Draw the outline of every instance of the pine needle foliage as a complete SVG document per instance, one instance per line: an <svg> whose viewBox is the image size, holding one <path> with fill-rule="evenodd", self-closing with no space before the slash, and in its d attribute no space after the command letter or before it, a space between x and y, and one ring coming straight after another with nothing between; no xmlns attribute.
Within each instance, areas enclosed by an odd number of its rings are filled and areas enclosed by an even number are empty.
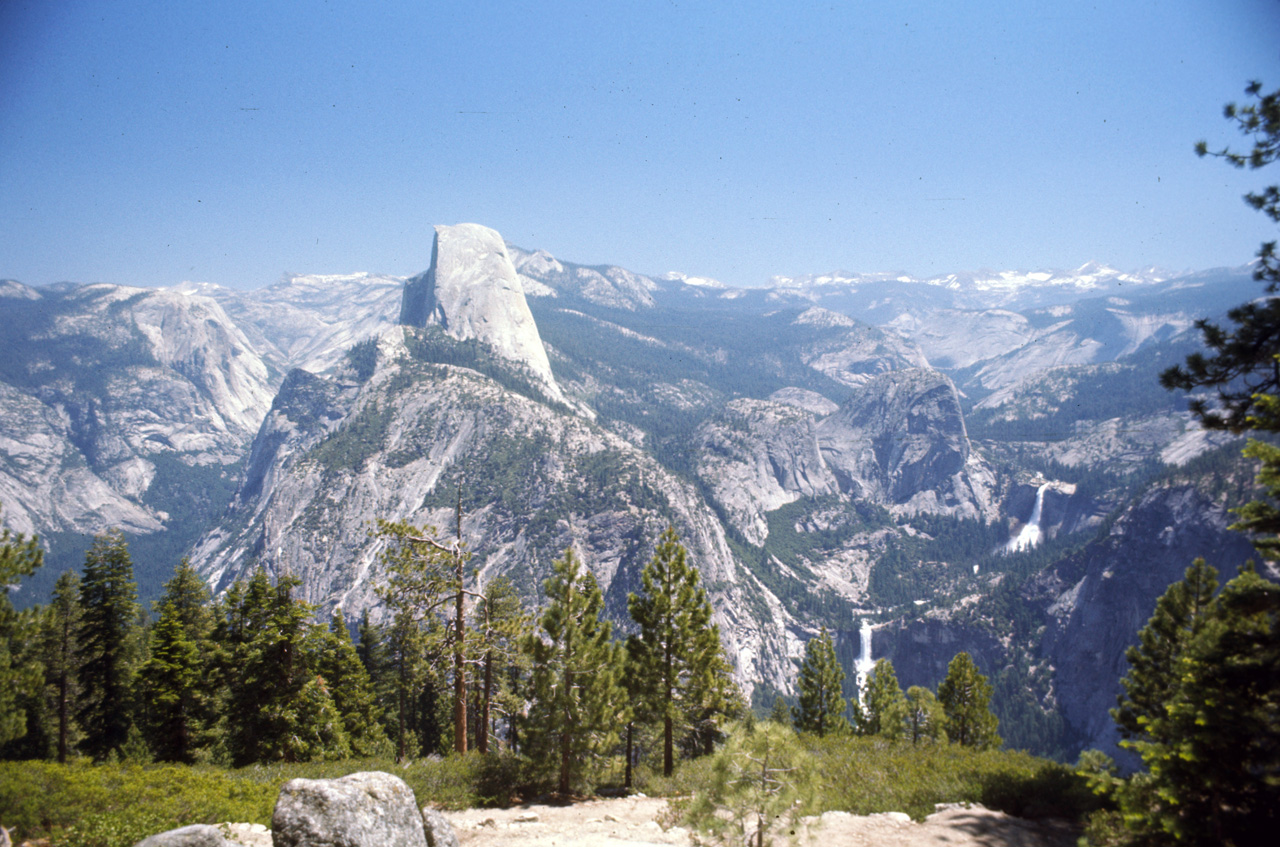
<svg viewBox="0 0 1280 847"><path fill-rule="evenodd" d="M625 692L619 679L625 664L621 645L610 640L611 624L602 619L603 599L594 575L584 568L570 547L553 565L553 573L543 585L548 602L539 619L537 630L526 640L526 649L534 661L528 724L531 729L526 749L533 761L555 764L557 792L565 796L585 784L585 776L618 741L617 730L628 722Z"/></svg>
<svg viewBox="0 0 1280 847"><path fill-rule="evenodd" d="M719 733L719 725L732 706L734 689L716 625L711 622L712 609L696 569L689 564L686 551L673 528L666 529L660 537L655 552L641 573L642 592L629 595L628 612L639 628L638 637L630 642L630 656L638 684L637 712L663 725L663 774L669 777L674 768L677 733L691 747L708 752Z"/></svg>

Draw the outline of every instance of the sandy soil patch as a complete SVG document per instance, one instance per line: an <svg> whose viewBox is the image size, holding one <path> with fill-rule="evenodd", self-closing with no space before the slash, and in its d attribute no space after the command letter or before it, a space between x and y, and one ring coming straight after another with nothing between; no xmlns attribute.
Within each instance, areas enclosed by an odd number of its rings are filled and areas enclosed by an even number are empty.
<svg viewBox="0 0 1280 847"><path fill-rule="evenodd" d="M589 801L566 806L527 805L505 809L477 809L443 813L456 830L462 847L643 847L647 845L676 845L692 847L697 843L688 831L676 826L665 830L658 823L666 809L666 800L633 796L629 798ZM897 813L862 816L833 812L808 821L796 835L800 844L827 847L936 847L1073 847L1077 834L1067 826L1021 820L980 806L948 805L918 824Z"/></svg>

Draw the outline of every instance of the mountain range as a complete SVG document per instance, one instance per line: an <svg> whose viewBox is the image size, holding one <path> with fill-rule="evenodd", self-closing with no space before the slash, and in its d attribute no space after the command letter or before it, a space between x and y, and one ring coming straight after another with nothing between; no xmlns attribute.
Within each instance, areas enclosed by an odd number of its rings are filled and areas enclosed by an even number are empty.
<svg viewBox="0 0 1280 847"><path fill-rule="evenodd" d="M46 542L48 566L21 590L34 603L64 568L76 566L92 534L117 526L128 532L141 592L150 597L184 554L218 591L257 568L300 576L305 599L353 620L367 609L377 620L380 540L368 531L376 518L451 527L455 505L481 581L507 575L535 607L552 560L572 545L601 582L609 615L626 626L626 602L661 530L674 525L707 584L738 681L758 706L791 692L805 641L826 625L852 681L863 621L872 622L872 656L892 658L904 685L937 683L954 653L967 649L993 681L1006 742L1060 757L1117 740L1109 719L1127 647L1166 586L1199 554L1228 573L1252 554L1248 539L1228 530L1231 507L1253 497L1252 472L1235 443L1201 430L1156 375L1199 346L1195 323L1258 295L1249 267L1190 273L1121 273L1092 263L1069 273L977 273L930 278L842 273L773 280L767 288L739 289L684 274L649 276L610 266L587 267L509 244L486 226L437 226L426 271L409 279L371 274L291 276L255 292L189 282L166 290L104 285L0 283L0 521Z"/></svg>

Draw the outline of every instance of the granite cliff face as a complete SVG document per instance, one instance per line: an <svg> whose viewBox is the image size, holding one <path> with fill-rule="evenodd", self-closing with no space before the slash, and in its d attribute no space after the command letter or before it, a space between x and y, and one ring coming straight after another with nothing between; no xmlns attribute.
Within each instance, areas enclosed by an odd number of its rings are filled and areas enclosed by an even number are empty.
<svg viewBox="0 0 1280 847"><path fill-rule="evenodd" d="M245 483L226 528L215 530L198 545L192 560L220 588L258 567L302 577L304 597L324 609L340 609L350 617L378 605L380 541L367 533L371 517L447 527L455 498L462 493L464 538L481 565L480 581L507 575L529 598L537 598L552 561L572 545L597 576L611 616L624 621L627 593L639 586L639 572L652 553L652 541L669 522L676 527L716 599L717 617L747 687L759 679L780 687L788 681L789 617L774 600L771 614L761 614L761 597L730 551L722 527L694 490L633 445L581 416L515 392L471 369L416 359L411 351L415 328L384 336L377 372L363 385L294 372L285 383L255 443Z"/></svg>
<svg viewBox="0 0 1280 847"><path fill-rule="evenodd" d="M170 517L150 489L159 474L176 462L188 468L220 468L240 461L275 393L272 371L214 299L194 294L99 285L36 291L11 284L4 302L7 341L12 352L0 373L0 490L7 524L24 532L98 532L114 526L145 534L163 529Z"/></svg>
<svg viewBox="0 0 1280 847"><path fill-rule="evenodd" d="M438 325L452 338L463 341L474 339L486 344L503 357L527 367L558 400L561 396L536 324L527 304L521 282L501 237L496 231L476 224L436 226L430 269L406 283L399 322L409 326Z"/></svg>
<svg viewBox="0 0 1280 847"><path fill-rule="evenodd" d="M949 379L939 372L915 369L896 371L873 377L816 428L821 454L844 490L852 496L914 512L939 512L989 520L997 515L991 496L991 476L972 455L958 397Z"/></svg>

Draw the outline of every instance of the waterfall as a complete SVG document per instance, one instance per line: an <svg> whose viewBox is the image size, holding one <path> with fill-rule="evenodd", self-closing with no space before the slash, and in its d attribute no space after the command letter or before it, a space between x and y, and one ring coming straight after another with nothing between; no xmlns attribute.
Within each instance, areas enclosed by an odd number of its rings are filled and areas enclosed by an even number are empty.
<svg viewBox="0 0 1280 847"><path fill-rule="evenodd" d="M1030 518L1015 537L1011 538L1006 547L1006 552L1017 552L1031 549L1037 546L1042 539L1041 521L1044 496L1051 483L1045 482L1038 488L1034 506Z"/></svg>
<svg viewBox="0 0 1280 847"><path fill-rule="evenodd" d="M854 664L858 697L860 703L864 702L864 697L868 675L873 669L875 664L871 657L872 626L869 621L865 620L861 623L860 634L860 653Z"/></svg>

